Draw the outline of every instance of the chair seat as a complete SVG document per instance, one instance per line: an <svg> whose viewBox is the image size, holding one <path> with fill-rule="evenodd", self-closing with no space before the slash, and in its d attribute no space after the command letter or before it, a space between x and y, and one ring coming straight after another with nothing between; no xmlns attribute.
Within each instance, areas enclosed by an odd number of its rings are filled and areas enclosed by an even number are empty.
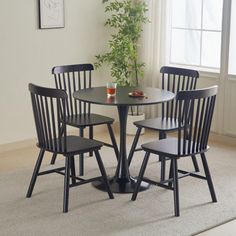
<svg viewBox="0 0 236 236"><path fill-rule="evenodd" d="M187 149L188 145L188 142L186 142L186 152L184 152L188 154L178 154L178 138L166 138L168 139L164 139L151 142L141 145L142 149L145 151L156 154L165 156L171 158L176 158L185 156L189 156L194 155L199 153L197 152L192 152L191 148L189 153ZM203 152L207 151L209 148L209 146L208 145L206 149L201 152ZM191 142L191 147L192 147L193 142ZM183 145L183 142L181 142L181 145Z"/></svg>
<svg viewBox="0 0 236 236"><path fill-rule="evenodd" d="M154 130L159 131L166 131L177 130L178 128L178 120L176 119L166 118L162 119L161 117L157 117L159 118L148 119L135 122L133 123L138 127L140 127Z"/></svg>
<svg viewBox="0 0 236 236"><path fill-rule="evenodd" d="M69 116L68 115L66 123L69 125L76 127L81 127L92 126L104 124L111 124L115 121L112 118L96 114L92 114L93 113L89 114L85 114Z"/></svg>
<svg viewBox="0 0 236 236"><path fill-rule="evenodd" d="M62 143L62 147L61 151L58 147L57 150L56 151L49 148L47 149L46 150L50 152L54 152L65 155L69 154L70 155L76 155L82 153L84 153L100 149L103 145L103 143L98 141L85 138L82 138L78 136L67 136L67 149L65 152L64 147L64 137L61 142ZM57 138L57 144L59 143L59 140ZM40 147L41 146L37 144L37 146L38 146ZM57 147L60 146L58 145L57 145Z"/></svg>

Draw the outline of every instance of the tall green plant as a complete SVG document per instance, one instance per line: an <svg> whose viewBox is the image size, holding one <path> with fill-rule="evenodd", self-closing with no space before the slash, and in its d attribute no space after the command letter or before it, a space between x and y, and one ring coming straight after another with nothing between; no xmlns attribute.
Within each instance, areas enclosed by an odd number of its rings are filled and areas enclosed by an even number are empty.
<svg viewBox="0 0 236 236"><path fill-rule="evenodd" d="M106 63L111 66L111 75L120 86L138 86L138 79L143 76L144 63L140 63L138 60L138 49L139 45L138 42L141 36L142 28L143 24L148 22L148 18L146 17L147 7L146 3L141 0L102 0L106 4L105 11L109 16L104 25L109 27L115 30L111 37L108 43L109 45L109 51L105 53L96 56L95 68L99 68L102 64Z"/></svg>

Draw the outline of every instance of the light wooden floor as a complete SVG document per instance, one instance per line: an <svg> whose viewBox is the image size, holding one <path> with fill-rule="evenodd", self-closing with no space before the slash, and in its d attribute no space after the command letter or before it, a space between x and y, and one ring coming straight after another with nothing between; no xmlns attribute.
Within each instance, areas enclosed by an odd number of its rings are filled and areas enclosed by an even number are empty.
<svg viewBox="0 0 236 236"><path fill-rule="evenodd" d="M5 172L17 170L25 168L33 167L35 163L36 157L38 150L33 139L29 141L21 142L12 144L4 145L0 145L0 171ZM234 220L197 235L199 236L236 236L236 220ZM234 138L225 137L217 135L211 135L211 142L216 142L228 148L234 148L236 145L236 139ZM96 135L100 140L107 141L107 135L104 135L104 132L99 131ZM144 140L151 137L157 137L156 134L149 132L142 136L143 141ZM128 136L126 142L131 143L134 137ZM48 156L48 160L51 158ZM24 158L22 161L22 156ZM235 157L236 159L236 152Z"/></svg>
<svg viewBox="0 0 236 236"><path fill-rule="evenodd" d="M236 220L234 220L229 222L214 228L210 230L209 230L195 236L235 236L236 234Z"/></svg>

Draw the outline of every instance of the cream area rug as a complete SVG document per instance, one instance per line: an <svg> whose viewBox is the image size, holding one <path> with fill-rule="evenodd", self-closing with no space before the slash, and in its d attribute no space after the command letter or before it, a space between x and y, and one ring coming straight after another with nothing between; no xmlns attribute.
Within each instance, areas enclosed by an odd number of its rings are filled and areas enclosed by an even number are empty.
<svg viewBox="0 0 236 236"><path fill-rule="evenodd" d="M218 202L212 203L208 187L205 181L189 177L180 180L180 217L174 217L173 204L173 192L153 186L148 190L139 194L135 202L130 202L131 194L115 194L115 200L109 200L107 194L96 189L89 184L70 189L69 213L62 214L63 186L63 176L54 174L38 177L32 198L26 200L25 196L33 168L25 168L12 172L0 173L0 236L25 235L82 235L86 236L95 235L129 235L178 236L193 235L236 217L236 148L218 143L212 143L211 148L207 154L208 161L216 191ZM112 151L106 147L101 152L107 172L111 176L115 173L116 160ZM155 156L151 156L145 176L157 179L160 174L160 166ZM94 157L86 157L85 165L87 177L99 175L96 162ZM137 176L143 157L143 153L138 151L135 155L130 171L132 175ZM184 158L179 163L179 169L193 169L190 158ZM65 163L61 156L56 162L56 166L61 166ZM44 169L50 168L48 157L43 164ZM21 156L22 163L25 157Z"/></svg>

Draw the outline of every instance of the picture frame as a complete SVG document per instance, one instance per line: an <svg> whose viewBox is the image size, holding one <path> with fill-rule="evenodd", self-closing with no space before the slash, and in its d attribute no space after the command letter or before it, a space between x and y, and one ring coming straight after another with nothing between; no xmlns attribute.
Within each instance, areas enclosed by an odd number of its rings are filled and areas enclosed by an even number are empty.
<svg viewBox="0 0 236 236"><path fill-rule="evenodd" d="M39 2L39 28L42 29L65 28L64 6L64 0L38 0Z"/></svg>

